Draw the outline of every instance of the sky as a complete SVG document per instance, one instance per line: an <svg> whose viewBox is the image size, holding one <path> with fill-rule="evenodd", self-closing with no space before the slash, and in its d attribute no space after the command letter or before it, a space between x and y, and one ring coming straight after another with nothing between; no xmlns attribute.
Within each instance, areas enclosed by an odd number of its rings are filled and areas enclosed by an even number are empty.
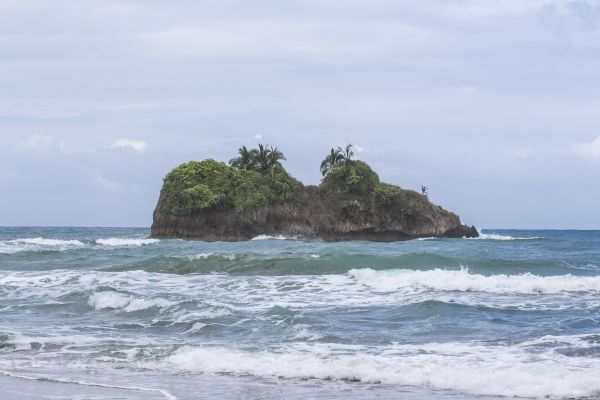
<svg viewBox="0 0 600 400"><path fill-rule="evenodd" d="M368 162L384 181L415 190L426 184L432 201L460 214L463 222L482 228L519 228L600 229L600 1L506 0L361 0L216 1L101 0L1 0L0 5L0 225L71 226L150 226L164 175L183 162L208 158L226 161L235 156L238 146L262 143L278 146L287 157L286 170L306 184L320 183L319 164L332 146L355 144L357 158Z"/></svg>

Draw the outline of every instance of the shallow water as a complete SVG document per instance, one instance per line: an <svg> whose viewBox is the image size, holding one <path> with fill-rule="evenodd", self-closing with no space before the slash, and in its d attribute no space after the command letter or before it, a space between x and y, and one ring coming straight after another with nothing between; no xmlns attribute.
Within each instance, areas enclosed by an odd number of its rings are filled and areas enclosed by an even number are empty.
<svg viewBox="0 0 600 400"><path fill-rule="evenodd" d="M480 239L429 239L392 243L302 241L268 238L238 243L214 243L148 239L148 228L0 228L0 384L7 398L126 398L139 399L252 398L389 398L484 399L502 396L538 398L600 398L600 231L485 231Z"/></svg>

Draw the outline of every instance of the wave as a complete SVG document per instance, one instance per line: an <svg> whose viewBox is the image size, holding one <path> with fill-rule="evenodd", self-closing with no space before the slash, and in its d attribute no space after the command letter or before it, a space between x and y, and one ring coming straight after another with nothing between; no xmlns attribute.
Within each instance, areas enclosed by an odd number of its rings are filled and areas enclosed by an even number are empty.
<svg viewBox="0 0 600 400"><path fill-rule="evenodd" d="M570 275L540 276L529 273L514 275L489 275L471 274L467 267L456 270L435 269L431 270L393 270L377 271L369 268L349 270L348 275L357 282L366 285L378 291L393 291L401 289L415 290L420 289L442 291L477 292L483 292L499 294L532 294L536 295L565 293L570 292L600 292L600 276L587 277Z"/></svg>
<svg viewBox="0 0 600 400"><path fill-rule="evenodd" d="M274 236L263 234L250 239L254 241L259 240L296 240L296 238L295 237L280 235Z"/></svg>
<svg viewBox="0 0 600 400"><path fill-rule="evenodd" d="M152 308L167 308L176 304L165 299L159 298L153 298L149 299L143 298L135 298L133 296L111 291L106 292L99 292L94 294L89 297L88 304L96 310L109 309L113 309L128 312L132 312L144 310Z"/></svg>
<svg viewBox="0 0 600 400"><path fill-rule="evenodd" d="M147 238L144 239L136 238L106 238L104 239L96 239L95 242L100 245L107 246L139 246L152 244L157 243L161 240L157 239Z"/></svg>
<svg viewBox="0 0 600 400"><path fill-rule="evenodd" d="M220 258L231 261L236 260L236 257L237 258L235 254L217 254L210 252L206 252L208 253L201 253L193 255L188 256L184 257L189 260L206 260L210 258Z"/></svg>
<svg viewBox="0 0 600 400"><path fill-rule="evenodd" d="M35 251L56 250L60 251L85 246L85 243L78 240L67 240L51 239L40 237L36 237L34 238L24 238L0 241L0 254L10 254L29 251Z"/></svg>
<svg viewBox="0 0 600 400"><path fill-rule="evenodd" d="M278 253L218 251L207 251L201 253L186 255L161 255L143 261L111 266L109 271L128 271L142 269L148 272L174 273L178 274L219 273L227 273L233 275L263 275L268 276L345 274L350 270L368 266L375 269L424 268L445 267L460 267L461 260L429 253L411 253L398 256L378 256L366 254L343 254L327 252L316 254L312 252L300 253Z"/></svg>
<svg viewBox="0 0 600 400"><path fill-rule="evenodd" d="M38 245L47 246L65 246L67 245L82 246L85 244L78 240L66 240L50 239L39 237L35 238L15 239L10 242Z"/></svg>
<svg viewBox="0 0 600 400"><path fill-rule="evenodd" d="M494 240L501 241L524 240L533 240L544 239L541 237L536 237L538 236L530 237L515 237L508 235L503 235L495 233L484 233L480 230L478 230L479 236L475 238L465 238L471 240Z"/></svg>
<svg viewBox="0 0 600 400"><path fill-rule="evenodd" d="M351 270L347 273L327 275L267 276L217 274L202 274L186 276L138 271L111 272L93 271L80 272L55 270L43 273L21 272L0 273L0 286L8 289L0 294L14 307L29 307L81 303L98 310L108 309L118 312L131 312L151 309L185 315L187 320L207 318L211 316L197 315L199 311L191 302L201 299L219 299L221 306L231 305L233 311L265 312L276 305L294 310L320 308L387 306L404 307L431 301L441 302L451 307L462 305L498 309L529 310L544 309L595 309L599 307L600 277L563 275L539 276L527 273L518 275L483 275L470 273L468 269L454 270L439 269L427 270L376 270L365 268ZM201 301L198 305L210 306L217 305ZM159 281L161 292L156 292Z"/></svg>
<svg viewBox="0 0 600 400"><path fill-rule="evenodd" d="M565 356L551 349L531 351L531 344L512 346L451 342L419 345L394 345L374 353L361 346L347 346L319 344L305 344L274 351L249 351L220 347L182 347L166 358L161 368L165 367L187 372L216 373L263 376L297 379L311 379L345 381L434 388L478 395L543 398L576 398L600 395L600 380L596 379L600 371L600 360L592 359L582 362L576 358Z"/></svg>

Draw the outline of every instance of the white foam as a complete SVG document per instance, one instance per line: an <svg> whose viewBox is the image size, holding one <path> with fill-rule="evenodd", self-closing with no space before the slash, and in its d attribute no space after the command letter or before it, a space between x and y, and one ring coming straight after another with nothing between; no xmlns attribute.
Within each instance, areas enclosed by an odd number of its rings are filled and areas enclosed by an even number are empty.
<svg viewBox="0 0 600 400"><path fill-rule="evenodd" d="M23 238L10 240L0 241L0 253L9 254L27 251L60 250L65 250L85 246L85 244L78 240L69 240L53 239L38 237L33 238Z"/></svg>
<svg viewBox="0 0 600 400"><path fill-rule="evenodd" d="M219 257L231 261L236 259L236 256L233 254L217 254L210 252L206 253L201 253L194 255L188 256L187 258L191 260L207 259L211 257Z"/></svg>
<svg viewBox="0 0 600 400"><path fill-rule="evenodd" d="M600 394L600 360L590 359L583 362L579 359L560 355L553 350L531 352L524 346L513 346L455 343L435 343L423 345L396 345L371 354L367 348L336 349L320 343L286 348L275 352L264 351L254 352L223 348L182 347L165 360L168 366L181 370L208 373L227 373L288 378L307 378L333 380L359 380L363 382L428 387L478 395L543 398L576 398Z"/></svg>
<svg viewBox="0 0 600 400"><path fill-rule="evenodd" d="M147 238L143 239L135 238L106 238L104 239L96 239L95 242L100 245L107 246L139 246L153 244L159 242L159 239L155 239Z"/></svg>
<svg viewBox="0 0 600 400"><path fill-rule="evenodd" d="M191 328L186 331L186 333L196 333L198 332L206 326L208 325L206 324L198 322L197 322L193 324Z"/></svg>
<svg viewBox="0 0 600 400"><path fill-rule="evenodd" d="M155 307L164 308L176 304L165 299L157 298L150 299L142 298L137 298L117 292L107 291L109 292L99 292L92 295L89 298L88 304L97 310L108 309L114 309L121 310L125 312L131 312L143 310Z"/></svg>
<svg viewBox="0 0 600 400"><path fill-rule="evenodd" d="M478 230L479 236L474 238L466 238L472 240L497 240L501 241L524 240L530 240L543 239L540 237L514 237L509 235L505 235L490 233L484 233Z"/></svg>
<svg viewBox="0 0 600 400"><path fill-rule="evenodd" d="M191 260L203 259L207 259L215 254L211 252L207 252L209 253L201 253L194 255L189 256L188 258Z"/></svg>
<svg viewBox="0 0 600 400"><path fill-rule="evenodd" d="M392 291L403 289L421 290L426 289L441 291L482 292L501 294L555 294L571 292L600 292L600 276L587 277L570 275L540 276L527 273L516 275L507 275L503 274L486 276L478 274L471 274L466 267L456 270L435 269L431 270L392 270L376 271L369 268L364 269L352 269L347 274L358 282L380 291Z"/></svg>
<svg viewBox="0 0 600 400"><path fill-rule="evenodd" d="M273 236L269 235L261 234L263 235L259 235L251 239L252 240L291 240L295 239L295 238L282 235Z"/></svg>
<svg viewBox="0 0 600 400"><path fill-rule="evenodd" d="M294 339L298 340L315 341L323 338L325 336L324 335L311 331L309 325L303 324L299 324L295 326L296 331L298 332L294 335Z"/></svg>
<svg viewBox="0 0 600 400"><path fill-rule="evenodd" d="M31 244L46 246L67 246L65 245L74 246L84 246L84 243L78 240L68 240L50 239L38 237L36 238L17 239L12 242Z"/></svg>

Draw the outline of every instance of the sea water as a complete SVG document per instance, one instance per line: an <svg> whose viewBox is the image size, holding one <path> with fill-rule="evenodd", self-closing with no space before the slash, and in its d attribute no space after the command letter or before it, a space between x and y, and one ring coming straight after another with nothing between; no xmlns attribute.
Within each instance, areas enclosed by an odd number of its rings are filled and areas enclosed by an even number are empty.
<svg viewBox="0 0 600 400"><path fill-rule="evenodd" d="M302 241L291 238L261 236L252 241L232 243L148 239L148 228L9 228L0 228L0 399L188 399L211 398L236 399L389 399L489 399L503 396L533 398L600 398L600 231L483 231L479 239L425 239L391 243Z"/></svg>

